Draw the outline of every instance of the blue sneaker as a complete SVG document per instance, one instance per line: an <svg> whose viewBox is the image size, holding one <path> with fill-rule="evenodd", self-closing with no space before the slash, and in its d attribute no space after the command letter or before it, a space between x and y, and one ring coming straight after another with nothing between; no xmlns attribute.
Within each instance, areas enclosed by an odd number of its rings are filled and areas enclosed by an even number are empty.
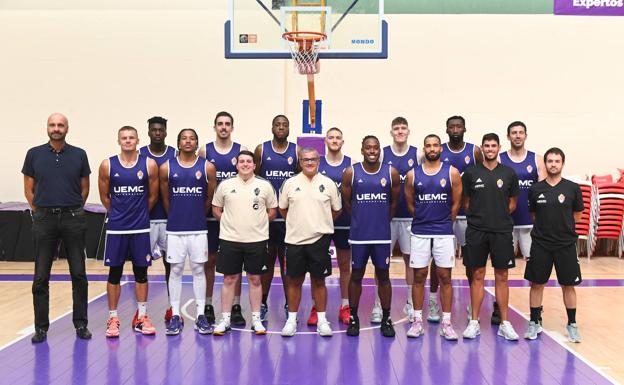
<svg viewBox="0 0 624 385"><path fill-rule="evenodd" d="M166 331L166 335L177 335L181 332L183 328L183 324L181 320L179 315L174 315L167 326Z"/></svg>
<svg viewBox="0 0 624 385"><path fill-rule="evenodd" d="M268 305L264 303L262 303L260 309L260 320L261 322L265 322L269 319L267 318L268 312Z"/></svg>
<svg viewBox="0 0 624 385"><path fill-rule="evenodd" d="M203 335L210 334L212 333L214 329L213 326L208 323L207 318L205 315L201 314L197 317L195 324L194 329L198 331L198 333Z"/></svg>

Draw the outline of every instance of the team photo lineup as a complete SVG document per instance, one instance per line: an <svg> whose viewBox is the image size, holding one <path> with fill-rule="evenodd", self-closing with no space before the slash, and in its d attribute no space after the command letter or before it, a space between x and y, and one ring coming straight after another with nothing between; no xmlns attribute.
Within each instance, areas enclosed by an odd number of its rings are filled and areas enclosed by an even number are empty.
<svg viewBox="0 0 624 385"><path fill-rule="evenodd" d="M386 128L362 138L349 138L348 130L334 127L325 131L325 151L289 142L290 122L285 115L276 115L271 122L272 138L251 148L234 141L234 116L222 110L214 119L214 140L207 142L192 127L168 132L167 119L156 115L148 120L146 129L124 126L117 130L119 153L101 161L98 168L98 193L107 215L103 264L109 268L106 289L109 313L105 331L106 338L116 338L131 327L137 334L156 335L155 322L148 316L149 268L159 258L164 265L169 308L150 310L164 313L166 336L177 336L184 328L182 284L187 259L191 274L196 317L190 321L199 335L223 336L234 328L249 328L257 335L267 334L267 322L283 324L281 335L288 338L297 334L298 322L314 326L321 337L333 336L328 314L347 326L347 336L359 336L361 316L378 326L383 337L395 337L395 326L390 316L393 291L389 272L394 249L402 256L408 293L402 312L410 323L407 337L417 338L425 334L425 322L439 324L439 336L447 340L474 339L480 334L480 321L498 325L498 337L513 341L521 338L509 320L508 270L515 267L516 254L527 262L523 277L530 283L530 319L522 337L534 341L542 331L542 296L554 265L567 316L566 334L569 342L582 342L576 319L576 286L582 282L574 223L580 220L584 205L579 185L562 177L566 153L555 146L540 155L526 149L527 127L521 120L510 123L504 132L484 134L479 143L465 143L466 119L453 115L445 121L446 136L410 132L407 118L395 117ZM84 259L85 203L89 193L90 165L85 151L66 142L69 125L68 117L56 112L47 118L48 143L29 149L22 168L25 196L32 211L36 255L33 288L35 327L32 343L45 342L49 326L49 281L57 238L65 242L73 290L73 322L78 338L91 339L87 313L87 278ZM118 309L125 261L131 262L135 285L136 311L132 320L120 320ZM470 288L470 304L462 314L451 314L453 302L452 270L461 260ZM358 310L364 277L370 259L374 271L376 298L370 315ZM282 320L269 315L269 290L273 281L277 261L285 300ZM328 295L325 279L333 274L332 249L336 253L341 300L339 309L327 309ZM495 299L490 320L480 320L488 261L494 273ZM305 279L308 273L313 306L309 315L299 313ZM251 320L245 319L241 300L243 271L247 279ZM344 140L361 142L361 154L343 154ZM453 327L452 317L468 317L467 327L460 333ZM215 272L224 275L220 292L215 291ZM150 143L140 146L139 138L145 130ZM214 296L220 295L221 310L212 305ZM167 135L176 136L174 146L166 144ZM509 150L501 152L504 139L509 141ZM425 305L427 278L430 292Z"/></svg>

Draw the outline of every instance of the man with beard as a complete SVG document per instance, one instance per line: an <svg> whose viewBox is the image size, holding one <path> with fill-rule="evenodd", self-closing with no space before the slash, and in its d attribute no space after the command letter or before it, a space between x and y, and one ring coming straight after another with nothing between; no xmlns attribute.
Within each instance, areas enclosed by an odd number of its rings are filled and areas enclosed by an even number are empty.
<svg viewBox="0 0 624 385"><path fill-rule="evenodd" d="M464 338L473 339L480 335L479 314L484 295L484 287L485 267L489 256L494 269L495 279L495 296L500 309L501 319L498 334L508 340L517 340L518 336L508 319L508 300L509 296L508 269L515 267L512 238L513 224L511 214L515 209L519 190L517 177L513 169L498 162L500 143L498 135L490 133L483 136L481 148L484 156L483 162L469 168L462 175L464 203L467 217L466 244L464 251L463 262L466 267L472 269L473 275L470 285L471 295L471 319L463 334Z"/></svg>
<svg viewBox="0 0 624 385"><path fill-rule="evenodd" d="M283 115L276 115L272 121L272 127L273 139L258 145L254 152L255 171L256 175L268 180L277 192L279 197L279 191L283 182L294 175L298 168L297 149L296 144L288 141L289 131L289 119ZM263 292L261 310L261 321L267 321L268 306L267 302L272 280L274 275L274 268L276 256L279 260L285 298L287 291L287 284L285 279L284 268L285 244L284 240L286 233L284 218L279 214L269 225L269 236L267 260L263 267L262 282ZM287 297L284 309L287 317L288 315Z"/></svg>
<svg viewBox="0 0 624 385"><path fill-rule="evenodd" d="M565 161L565 155L560 148L551 148L545 152L544 158L547 174L546 179L532 185L529 191L529 210L535 220L531 234L532 240L530 256L527 262L524 278L531 282L530 297L530 322L525 335L526 339L534 340L542 330L540 317L544 287L550 276L554 265L558 281L563 291L563 299L568 318L567 328L569 342L581 343L581 337L576 322L576 295L574 287L582 282L580 267L576 246L578 238L575 228L575 222L581 219L584 207L581 190L578 184L563 178L561 174Z"/></svg>
<svg viewBox="0 0 624 385"><path fill-rule="evenodd" d="M154 116L148 120L148 135L150 139L150 144L140 148L139 153L154 160L159 167L168 160L176 157L176 149L165 144L165 140L167 136L167 119L158 116ZM170 272L170 266L166 259L166 230L167 214L165 210L159 193L158 200L150 212L150 248L153 259L162 258L163 264L165 268L165 274L166 282L168 283ZM166 322L170 321L172 314L171 305L169 305L164 317ZM135 315L134 322L138 321L138 311ZM167 292L169 297L169 290L167 285Z"/></svg>
<svg viewBox="0 0 624 385"><path fill-rule="evenodd" d="M408 337L416 338L424 334L423 319L424 285L427 277L428 267L432 259L436 261L436 274L441 285L442 321L439 334L447 340L457 340L457 335L451 324L452 292L451 273L455 260L455 251L453 231L453 222L461 205L462 193L461 177L457 169L449 164L440 161L441 141L437 135L431 134L425 137L423 150L425 154L424 162L412 170L407 175L405 190L408 210L413 217L411 228L411 244L410 267L413 268L414 282L411 294L413 298L414 310L414 320L411 327L407 333Z"/></svg>
<svg viewBox="0 0 624 385"><path fill-rule="evenodd" d="M82 149L68 144L65 140L69 128L68 120L63 114L55 113L48 117L47 124L48 143L29 149L26 155L22 170L24 177L24 193L32 212L33 222L32 228L35 250L35 268L32 287L35 323L35 333L31 339L32 343L40 343L46 341L49 324L49 281L51 269L59 240L63 242L67 251L67 257L72 283L73 313L73 323L78 337L82 339L90 339L92 335L87 327L87 309L88 285L85 267L85 245L86 219L83 207L89 192L89 179L90 169L86 152Z"/></svg>
<svg viewBox="0 0 624 385"><path fill-rule="evenodd" d="M216 172L217 184L236 175L237 155L243 150L248 149L233 141L231 136L234 129L233 116L229 113L221 110L214 119L214 129L217 136L213 142L208 143L199 150L199 156L204 158L215 166ZM215 322L215 314L212 301L215 277L216 259L220 241L219 235L220 225L215 217L209 211L207 220L208 232L208 261L205 267L206 281L206 305L204 311L207 321L211 324ZM231 315L231 324L244 327L246 323L242 313L242 309L240 304L241 284L240 280L236 283Z"/></svg>
<svg viewBox="0 0 624 385"><path fill-rule="evenodd" d="M351 224L349 238L352 250L352 271L349 285L350 321L346 332L350 337L359 335L360 328L358 309L362 288L362 281L369 257L375 266L375 275L377 282L377 289L382 309L381 334L386 337L394 337L395 333L390 313L392 290L389 273L391 250L391 218L394 217L401 188L399 174L394 167L380 163L380 142L375 136L369 135L363 138L361 150L363 161L348 168L343 175L342 184L342 191L345 208L351 215Z"/></svg>
<svg viewBox="0 0 624 385"><path fill-rule="evenodd" d="M519 179L519 183L520 193L518 197L518 205L512 215L514 222L513 239L514 237L514 249L517 244L524 259L528 259L531 246L531 238L530 234L533 223L531 216L528 209L528 192L531 186L536 182L545 178L544 163L540 156L533 152L525 149L525 143L527 136L527 129L525 124L519 121L515 121L510 124L507 129L507 137L510 142L511 147L508 151L500 153L500 159L501 163L514 169Z"/></svg>

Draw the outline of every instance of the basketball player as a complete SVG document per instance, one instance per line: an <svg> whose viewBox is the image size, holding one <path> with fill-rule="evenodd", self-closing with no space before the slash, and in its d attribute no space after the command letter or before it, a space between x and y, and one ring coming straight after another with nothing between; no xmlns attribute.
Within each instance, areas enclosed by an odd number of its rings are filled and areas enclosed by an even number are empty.
<svg viewBox="0 0 624 385"><path fill-rule="evenodd" d="M254 152L255 174L269 181L277 192L279 197L279 191L283 182L294 175L298 168L297 151L296 144L288 141L289 131L289 119L283 115L276 115L272 121L272 127L273 139L258 145ZM276 219L269 224L269 244L268 258L265 265L266 269L262 276L262 282L263 292L261 310L261 320L267 321L268 306L267 301L274 273L275 258L278 257L285 296L287 292L287 284L284 273L285 239L286 229L284 220L278 211ZM288 309L287 298L284 308L287 314Z"/></svg>
<svg viewBox="0 0 624 385"><path fill-rule="evenodd" d="M529 191L529 210L535 221L531 234L532 240L530 256L527 261L524 278L531 282L530 297L530 322L525 335L526 339L534 340L542 330L541 321L541 309L544 287L548 280L554 265L559 283L563 292L563 299L568 318L567 329L569 342L581 343L581 337L576 322L576 295L574 287L582 282L580 267L576 246L578 238L574 224L581 219L584 206L580 187L575 183L563 178L561 173L565 163L565 155L560 148L551 148L545 152L544 158L547 174L546 179L533 184Z"/></svg>
<svg viewBox="0 0 624 385"><path fill-rule="evenodd" d="M380 162L381 147L376 136L369 135L363 138L361 152L364 160L346 169L342 181L342 191L345 208L351 215L351 223L349 237L352 253L352 271L349 285L350 321L346 335L353 336L359 335L358 307L362 289L362 282L369 256L375 267L375 274L377 281L377 288L382 310L381 335L394 338L395 333L390 316L390 311L392 291L389 273L391 250L391 219L395 214L401 188L399 173L395 168Z"/></svg>
<svg viewBox="0 0 624 385"><path fill-rule="evenodd" d="M462 200L462 186L459 171L448 163L440 161L441 147L441 140L436 134L430 134L424 138L424 162L408 172L405 187L405 194L408 210L413 217L411 228L411 244L410 267L413 268L414 282L412 293L414 308L414 320L411 327L407 333L408 337L416 338L424 334L423 319L424 285L427 277L429 264L434 258L436 267L435 272L441 285L441 299L443 315L439 333L447 340L458 340L457 335L451 324L452 292L451 273L455 260L455 250L453 230L453 224Z"/></svg>
<svg viewBox="0 0 624 385"><path fill-rule="evenodd" d="M120 282L126 257L131 258L135 280L135 293L138 307L136 316L132 323L134 330L145 335L154 335L156 330L147 314L148 281L147 270L152 260L150 245L150 223L149 214L158 199L158 168L155 161L137 152L137 146L139 142L137 130L129 125L119 128L118 137L121 153L103 160L99 168L98 184L100 199L108 214L105 247L105 266L109 266L107 289L109 316L107 323L106 337L113 338L119 337L119 321L117 308L121 291Z"/></svg>
<svg viewBox="0 0 624 385"><path fill-rule="evenodd" d="M317 150L311 147L303 147L299 153L299 161L302 172L286 180L282 186L279 198L279 209L286 222L286 266L288 303L288 317L280 335L288 337L296 334L298 309L301 299L302 287L306 273L310 273L311 288L317 312L317 331L320 336L330 337L333 333L326 317L327 292L324 279L332 273L332 265L329 250L331 235L334 231L333 221L339 216L342 209L341 197L336 185L332 180L318 172L320 158Z"/></svg>
<svg viewBox="0 0 624 385"><path fill-rule="evenodd" d="M213 164L216 169L216 173L217 183L236 175L236 158L240 151L247 149L238 143L233 142L231 136L234 126L232 115L224 111L220 111L216 116L214 120L214 129L217 136L213 142L208 143L199 150L199 156L204 158ZM208 321L211 324L215 322L215 317L214 308L212 302L215 275L216 259L217 251L219 248L219 233L220 225L214 216L209 211L208 222L208 261L205 267L206 281L207 285L206 296L206 305L204 311ZM236 292L234 296L234 304L231 310L231 324L245 327L245 322L240 304L241 282L236 283Z"/></svg>
<svg viewBox="0 0 624 385"><path fill-rule="evenodd" d="M150 144L140 148L139 153L154 160L159 168L167 160L175 158L176 152L175 148L165 144L165 139L167 135L167 119L157 116L148 119L148 135L150 139ZM150 212L150 248L153 260L164 256L166 252L166 228L167 214L164 209L162 201L159 194L158 200ZM165 270L166 283L168 282L170 271L170 266L165 257L162 259ZM166 322L170 320L172 316L171 306L169 305L164 317ZM167 285L167 292L169 297L169 290ZM134 315L136 320L138 315Z"/></svg>
<svg viewBox="0 0 624 385"><path fill-rule="evenodd" d="M448 136L448 142L443 144L441 158L443 162L449 163L457 169L462 174L467 168L480 163L483 161L483 155L479 146L464 141L464 136L467 130L466 129L465 119L461 116L450 116L446 122L446 132ZM457 217L453 225L454 233L459 254L465 245L465 233L467 225L465 212L463 207L460 207ZM431 273L428 322L439 322L440 318L436 295L438 287L437 275ZM492 324L500 324L500 313L495 301L492 317ZM472 280L472 271L468 267L465 272L469 282ZM467 308L469 320L471 316L470 307ZM431 272L435 267L435 259L432 263Z"/></svg>
<svg viewBox="0 0 624 385"><path fill-rule="evenodd" d="M400 192L395 215L392 219L391 226L391 250L394 250L394 246L398 242L404 261L406 269L406 282L410 290L413 283L413 274L412 270L409 266L410 244L410 234L409 225L412 218L407 209L404 190L406 174L416 166L418 158L417 148L408 144L408 140L410 132L407 120L402 117L396 117L391 123L391 127L390 134L393 140L392 144L383 148L383 163L390 165L398 171L400 178ZM377 298L371 317L371 322L376 323L381 322L382 312ZM409 320L413 320L413 313L412 297L408 295L407 302L404 308Z"/></svg>
<svg viewBox="0 0 624 385"><path fill-rule="evenodd" d="M349 323L350 313L348 295L348 290L350 275L351 253L348 241L349 235L350 216L344 210L334 223L334 233L332 237L336 251L339 270L339 277L341 297L341 306L339 310L339 321L345 324ZM343 154L341 150L344 143L342 131L338 127L333 127L327 131L325 141L327 151L326 155L320 158L319 172L333 180L340 191L342 182L342 177L347 168L351 165L351 158ZM316 309L314 306L308 320L308 325L316 325Z"/></svg>
<svg viewBox="0 0 624 385"><path fill-rule="evenodd" d="M508 300L509 296L508 269L515 267L512 236L513 224L511 214L515 209L519 192L518 179L513 169L498 162L500 143L498 135L491 133L483 136L481 148L484 156L484 161L465 170L462 176L464 203L467 217L466 244L464 250L463 262L466 267L472 269L473 275L470 285L472 310L471 319L463 334L464 338L472 339L481 333L478 316L484 295L484 278L488 256L490 256L495 276L495 296L500 309L501 319L498 334L508 340L517 340L518 336L508 318Z"/></svg>
<svg viewBox="0 0 624 385"><path fill-rule="evenodd" d="M266 334L266 330L260 319L260 306L262 297L261 272L266 261L267 245L269 234L269 222L275 217L277 210L277 199L275 191L269 182L254 175L253 153L247 150L243 150L237 155L236 174L218 184L213 200L212 211L220 226L220 244L217 257L217 270L225 276L221 293L222 319L214 330L213 335L224 335L230 328L233 313L230 312L237 284L240 284L243 265L246 272L249 285L249 296L252 312L252 329L257 335Z"/></svg>
<svg viewBox="0 0 624 385"><path fill-rule="evenodd" d="M216 170L212 164L196 154L198 146L198 136L195 130L187 128L180 131L177 138L178 154L175 158L164 163L159 169L160 191L168 216L167 223L167 260L172 266L169 280L170 298L173 316L167 326L166 335L178 335L183 327L180 316L180 302L182 286L182 278L186 257L188 256L192 271L194 292L197 312L195 328L201 334L212 334L213 328L204 315L206 285L204 265L207 261L208 249L206 214L209 209L216 184Z"/></svg>
<svg viewBox="0 0 624 385"><path fill-rule="evenodd" d="M531 238L530 234L533 223L531 216L528 209L528 190L536 181L545 179L546 175L543 159L535 153L525 149L525 143L527 136L527 132L526 125L522 122L516 121L509 124L507 131L507 137L510 142L510 150L500 153L500 162L505 165L513 168L517 175L519 180L520 193L518 197L518 205L512 215L514 222L513 239L514 237L514 249L517 244L524 259L528 259L531 246Z"/></svg>

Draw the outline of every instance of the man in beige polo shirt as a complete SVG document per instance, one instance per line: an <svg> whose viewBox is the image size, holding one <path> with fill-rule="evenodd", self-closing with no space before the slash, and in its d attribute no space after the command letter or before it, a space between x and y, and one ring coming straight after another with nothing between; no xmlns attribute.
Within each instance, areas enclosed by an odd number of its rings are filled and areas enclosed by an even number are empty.
<svg viewBox="0 0 624 385"><path fill-rule="evenodd" d="M224 275L223 287L221 293L222 319L212 333L217 336L224 335L230 328L230 316L236 283L240 280L243 268L246 272L249 285L249 296L252 312L252 329L257 334L267 334L260 318L260 307L262 295L261 274L268 269L265 263L267 251L267 241L269 237L269 222L276 217L277 198L275 191L269 181L254 175L255 164L252 151L242 150L237 157L237 175L222 181L218 186L213 198L212 207L213 216L220 222L220 245L217 253L216 270Z"/></svg>
<svg viewBox="0 0 624 385"><path fill-rule="evenodd" d="M326 316L327 291L325 285L325 278L331 274L332 268L329 250L331 235L334 231L333 221L341 212L342 207L341 198L336 185L332 180L318 172L320 158L316 148L304 147L299 152L298 157L302 172L286 180L282 185L279 198L279 211L286 220L286 261L287 293L289 309L288 318L281 332L282 336L292 336L296 333L298 308L301 300L302 287L306 272L310 273L313 298L318 314L317 330L320 336L332 336L332 331Z"/></svg>

